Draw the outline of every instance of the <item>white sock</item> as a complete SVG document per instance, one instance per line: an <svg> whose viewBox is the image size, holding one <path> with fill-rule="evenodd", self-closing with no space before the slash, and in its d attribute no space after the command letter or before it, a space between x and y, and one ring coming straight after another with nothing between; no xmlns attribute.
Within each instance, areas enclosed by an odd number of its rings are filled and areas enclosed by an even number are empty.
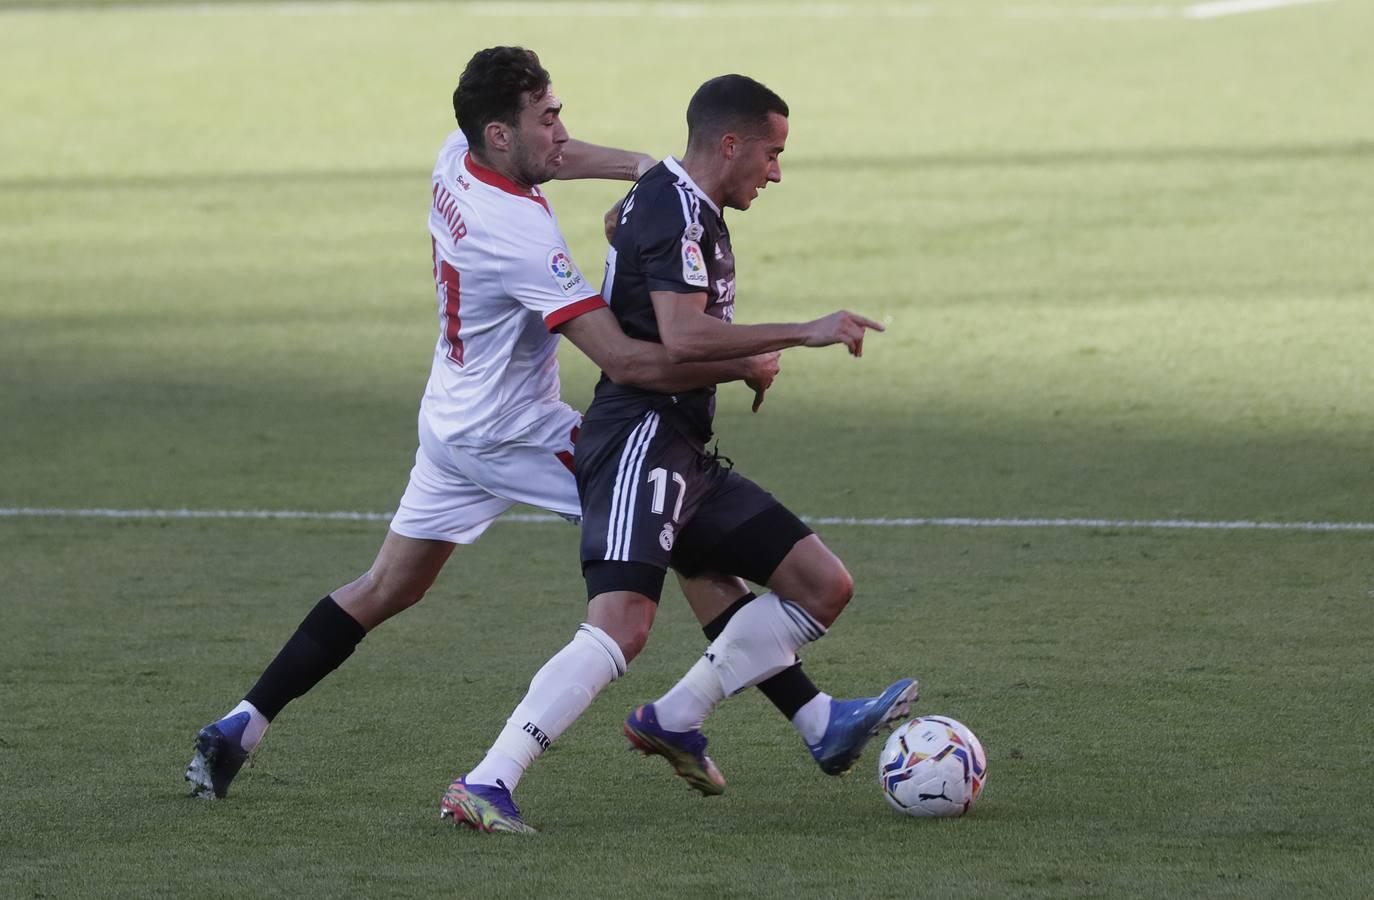
<svg viewBox="0 0 1374 900"><path fill-rule="evenodd" d="M819 742L823 736L829 721L832 697L822 691L801 707L791 720L805 742L809 745Z"/></svg>
<svg viewBox="0 0 1374 900"><path fill-rule="evenodd" d="M661 726L671 731L686 731L699 729L707 715L725 696L724 690L711 662L704 655L665 695L654 703L657 720Z"/></svg>
<svg viewBox="0 0 1374 900"><path fill-rule="evenodd" d="M827 632L812 616L799 606L770 592L758 597L741 608L729 621L719 636L707 649L705 658L710 661L727 696L732 696L782 671L796 662L796 651L805 644L820 638Z"/></svg>
<svg viewBox="0 0 1374 900"><path fill-rule="evenodd" d="M240 746L247 751L252 752L260 742L270 722L254 705L245 700L241 702L221 719L226 719L243 712L249 712L250 718L240 738Z"/></svg>
<svg viewBox="0 0 1374 900"><path fill-rule="evenodd" d="M626 671L626 661L616 642L602 629L582 623L571 642L545 663L532 680L528 692L514 711L483 761L465 776L469 783L493 785L499 780L512 792L529 765L577 719L601 690Z"/></svg>
<svg viewBox="0 0 1374 900"><path fill-rule="evenodd" d="M705 717L718 702L780 672L795 663L797 648L825 634L826 629L800 607L770 592L755 598L734 614L718 637L708 647L702 659L666 694L653 704L659 722L665 729L677 731L699 728Z"/></svg>

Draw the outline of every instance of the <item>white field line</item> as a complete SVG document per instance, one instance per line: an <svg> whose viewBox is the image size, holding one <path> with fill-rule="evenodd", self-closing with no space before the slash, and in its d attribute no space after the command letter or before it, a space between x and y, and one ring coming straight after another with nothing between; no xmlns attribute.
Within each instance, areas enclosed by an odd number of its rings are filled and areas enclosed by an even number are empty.
<svg viewBox="0 0 1374 900"><path fill-rule="evenodd" d="M960 528L1084 528L1105 529L1318 532L1374 532L1374 522L1289 522L1233 520L1067 518L1007 518L929 517L875 518L803 516L804 521L814 525L909 528L924 527ZM337 511L174 509L117 509L101 508L83 509L18 507L0 509L0 518L83 518L129 520L223 519L264 520L349 521L385 522L391 520L392 513ZM509 514L499 521L523 523L561 522L562 517L546 514Z"/></svg>
<svg viewBox="0 0 1374 900"><path fill-rule="evenodd" d="M1148 19L1173 19L1183 17L1184 9L1176 6L1156 5L1125 5L1077 8L1048 5L1020 5L1006 7L998 11L999 17L1010 19L1039 20L1086 19L1124 21Z"/></svg>
<svg viewBox="0 0 1374 900"><path fill-rule="evenodd" d="M968 10L952 4L821 2L778 3L610 2L606 0L481 0L444 5L434 3L376 0L338 0L334 2L266 1L221 4L204 2L59 6L54 8L37 3L0 8L0 14L55 14L77 12L137 12L227 16L274 14L288 16L343 16L381 13L434 15L436 9L455 10L461 15L512 18L601 18L738 19L971 18L1030 20L1082 19L1108 21L1166 20L1202 20L1326 2L1335 0L1214 0L1182 6L1159 4L1129 4L1098 6L1010 5L987 11Z"/></svg>
<svg viewBox="0 0 1374 900"><path fill-rule="evenodd" d="M1183 12L1184 18L1197 19L1206 19L1272 10L1287 7L1332 2L1332 0L1214 0L1214 2L1205 2L1193 4L1184 8Z"/></svg>

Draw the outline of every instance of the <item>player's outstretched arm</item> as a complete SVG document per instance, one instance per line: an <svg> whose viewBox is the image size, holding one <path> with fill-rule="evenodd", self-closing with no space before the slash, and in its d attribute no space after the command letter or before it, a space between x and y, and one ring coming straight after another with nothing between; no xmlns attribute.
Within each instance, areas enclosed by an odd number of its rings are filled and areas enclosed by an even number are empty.
<svg viewBox="0 0 1374 900"><path fill-rule="evenodd" d="M660 336L671 360L678 363L699 362L742 357L799 346L820 347L842 342L854 356L861 356L866 330L884 331L884 326L870 319L847 311L838 311L820 319L805 323L782 324L734 325L705 314L708 298L705 292L683 293L652 290L651 295Z"/></svg>
<svg viewBox="0 0 1374 900"><path fill-rule="evenodd" d="M571 139L563 145L563 162L554 178L559 180L602 179L635 181L657 162L651 156L641 153L606 147Z"/></svg>
<svg viewBox="0 0 1374 900"><path fill-rule="evenodd" d="M633 339L625 335L613 313L608 308L600 308L581 315L557 327L614 382L663 393L674 393L739 380L747 381L760 397L779 372L778 353L765 353L749 357L690 364L673 363L663 345Z"/></svg>

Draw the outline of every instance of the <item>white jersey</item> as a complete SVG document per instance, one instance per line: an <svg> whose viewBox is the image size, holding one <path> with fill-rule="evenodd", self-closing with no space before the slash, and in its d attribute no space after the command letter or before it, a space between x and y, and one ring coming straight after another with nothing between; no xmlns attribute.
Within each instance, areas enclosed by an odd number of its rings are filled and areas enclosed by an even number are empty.
<svg viewBox="0 0 1374 900"><path fill-rule="evenodd" d="M441 149L433 173L429 227L432 237L440 332L420 413L437 437L452 445L484 444L513 437L544 416L559 399L556 326L605 304L575 266L551 208L539 188L525 189L472 159L462 130L454 130Z"/></svg>

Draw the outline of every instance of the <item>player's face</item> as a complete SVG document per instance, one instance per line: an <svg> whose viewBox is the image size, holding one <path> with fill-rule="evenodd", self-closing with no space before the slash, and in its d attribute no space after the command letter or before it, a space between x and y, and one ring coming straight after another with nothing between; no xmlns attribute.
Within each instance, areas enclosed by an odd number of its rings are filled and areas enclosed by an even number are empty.
<svg viewBox="0 0 1374 900"><path fill-rule="evenodd" d="M554 178L563 161L562 150L570 136L561 121L562 104L551 87L540 96L525 95L514 136L512 151L512 163L518 180L529 185L542 184Z"/></svg>
<svg viewBox="0 0 1374 900"><path fill-rule="evenodd" d="M769 113L765 127L761 133L738 139L737 148L731 163L725 200L725 206L745 211L769 182L781 182L781 172L779 158L784 149L788 133L788 118L775 113Z"/></svg>

